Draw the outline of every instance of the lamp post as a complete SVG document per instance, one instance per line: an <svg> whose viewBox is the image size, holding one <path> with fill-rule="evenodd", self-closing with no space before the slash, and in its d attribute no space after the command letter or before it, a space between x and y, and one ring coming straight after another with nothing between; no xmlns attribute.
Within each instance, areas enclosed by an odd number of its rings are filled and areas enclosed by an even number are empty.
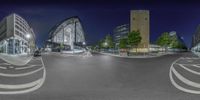
<svg viewBox="0 0 200 100"><path fill-rule="evenodd" d="M31 36L28 32L25 37L28 39L28 45L27 43L28 48L30 49L30 45L29 47L30 44L29 43ZM30 50L29 50L28 55L30 52Z"/></svg>
<svg viewBox="0 0 200 100"><path fill-rule="evenodd" d="M104 47L107 47L108 45L108 43L106 42L104 42ZM105 50L105 49L104 48L104 50Z"/></svg>

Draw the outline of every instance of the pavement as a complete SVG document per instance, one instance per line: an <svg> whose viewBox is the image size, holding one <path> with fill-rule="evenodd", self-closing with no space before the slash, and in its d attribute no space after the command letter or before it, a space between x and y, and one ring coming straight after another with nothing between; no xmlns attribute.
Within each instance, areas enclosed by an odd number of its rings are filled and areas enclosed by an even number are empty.
<svg viewBox="0 0 200 100"><path fill-rule="evenodd" d="M170 69L173 64L177 61L181 63L190 63L195 64L200 61L193 61L193 59L187 61L187 59L178 61L177 59L184 58L194 58L198 57L190 53L182 53L170 55L165 55L160 57L150 58L136 58L131 59L115 57L94 53L93 52L93 56L84 57L76 56L63 56L49 53L42 56L44 63L46 71L46 78L44 84L40 88L36 90L31 92L18 95L19 94L9 95L0 95L0 100L199 100L200 95L189 93L184 92L175 87L171 82L169 75ZM181 73L180 69L175 69L183 75L190 75L185 72ZM179 83L173 73L173 77L178 85L181 81ZM180 85L185 88L187 87Z"/></svg>
<svg viewBox="0 0 200 100"><path fill-rule="evenodd" d="M44 82L45 80L46 75L45 68L42 61L42 58L33 58L32 60L25 65L21 66L13 65L4 61L5 60L0 60L0 95L14 95L28 93L32 92L40 88ZM1 98L1 100L5 100L3 99Z"/></svg>
<svg viewBox="0 0 200 100"><path fill-rule="evenodd" d="M25 65L29 62L30 62L33 56L29 55L25 54L27 55L12 55L8 54L0 53L0 59L1 59L11 64L21 66Z"/></svg>
<svg viewBox="0 0 200 100"><path fill-rule="evenodd" d="M199 81L200 75L200 58L198 57L181 57L175 61L174 62L171 67L170 70L170 74L169 72L170 78L170 80L173 85L178 89L184 92L195 94L200 94L200 79Z"/></svg>
<svg viewBox="0 0 200 100"><path fill-rule="evenodd" d="M128 58L149 58L158 57L170 54L172 53L155 53L140 55L128 56L124 56L116 54L107 53L103 52L96 52L94 53L99 53L105 55L107 55L115 57Z"/></svg>

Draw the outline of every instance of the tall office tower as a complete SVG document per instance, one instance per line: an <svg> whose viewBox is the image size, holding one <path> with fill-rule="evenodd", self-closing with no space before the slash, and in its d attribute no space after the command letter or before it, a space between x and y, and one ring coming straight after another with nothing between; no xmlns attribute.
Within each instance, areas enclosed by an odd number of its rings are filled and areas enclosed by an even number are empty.
<svg viewBox="0 0 200 100"><path fill-rule="evenodd" d="M142 38L141 42L138 47L140 50L138 51L144 52L148 52L149 50L148 51L149 47L149 43L150 39L149 40L150 36L149 38L150 26L150 14L148 10L131 10L130 19L130 31L139 31Z"/></svg>

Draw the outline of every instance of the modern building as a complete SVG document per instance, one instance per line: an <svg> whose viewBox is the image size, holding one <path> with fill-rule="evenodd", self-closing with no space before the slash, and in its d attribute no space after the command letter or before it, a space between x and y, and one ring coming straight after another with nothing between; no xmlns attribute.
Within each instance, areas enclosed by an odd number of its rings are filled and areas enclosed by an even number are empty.
<svg viewBox="0 0 200 100"><path fill-rule="evenodd" d="M28 54L32 53L35 49L35 36L33 30L26 21L26 20L17 14L13 13L15 14L10 14L10 15L4 18L3 19L0 23L0 53L11 54Z"/></svg>
<svg viewBox="0 0 200 100"><path fill-rule="evenodd" d="M49 33L49 38L46 43L46 49L50 49L49 50L58 52L61 51L75 51L82 50L84 45L85 45L85 39L83 27L82 27L80 19L76 16L75 17L71 17L64 20L59 23L52 28Z"/></svg>
<svg viewBox="0 0 200 100"><path fill-rule="evenodd" d="M150 38L149 34L150 30L150 12L147 10L131 10L130 17L130 31L139 31L142 38L141 42L138 47L138 52L149 52L149 46Z"/></svg>
<svg viewBox="0 0 200 100"><path fill-rule="evenodd" d="M177 31L173 31L169 32L169 33L171 41L171 43L169 45L168 51L183 51L187 50L187 47L184 41L184 38L183 37L178 35L176 32Z"/></svg>
<svg viewBox="0 0 200 100"><path fill-rule="evenodd" d="M200 26L199 24L195 32L195 33L192 37L192 49L193 51L200 52Z"/></svg>
<svg viewBox="0 0 200 100"><path fill-rule="evenodd" d="M113 31L114 35L113 33L114 37L115 47L118 48L120 40L120 39L125 38L129 37L128 36L129 31L130 33L130 28L129 24L122 24L124 25L117 26Z"/></svg>

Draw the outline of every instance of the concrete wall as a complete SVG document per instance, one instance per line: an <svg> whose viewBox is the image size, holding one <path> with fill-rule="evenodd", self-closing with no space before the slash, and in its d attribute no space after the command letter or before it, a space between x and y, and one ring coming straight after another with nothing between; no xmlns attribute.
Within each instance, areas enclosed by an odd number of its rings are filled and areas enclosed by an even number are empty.
<svg viewBox="0 0 200 100"><path fill-rule="evenodd" d="M7 19L7 36L6 37L8 38L14 36L14 15L13 14L9 15L6 19Z"/></svg>
<svg viewBox="0 0 200 100"><path fill-rule="evenodd" d="M142 38L141 42L138 47L141 48L146 48L148 51L149 45L149 39L150 41L149 37L150 27L149 29L150 25L150 20L149 11L147 10L131 10L130 19L130 31L140 31L141 36Z"/></svg>

